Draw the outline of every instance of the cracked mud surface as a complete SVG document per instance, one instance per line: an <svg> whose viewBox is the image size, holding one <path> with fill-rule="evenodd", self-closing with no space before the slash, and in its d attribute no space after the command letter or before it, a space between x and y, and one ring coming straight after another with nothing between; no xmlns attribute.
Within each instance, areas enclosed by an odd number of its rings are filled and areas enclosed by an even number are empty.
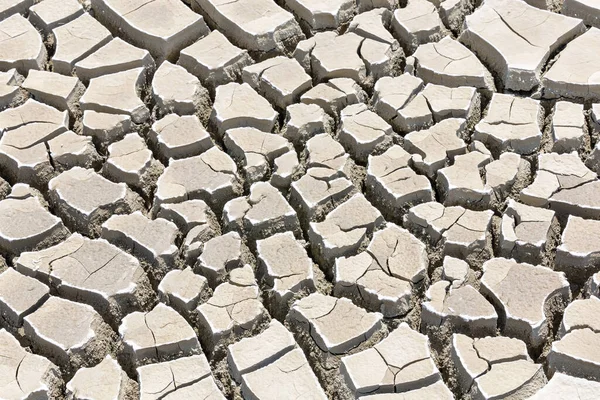
<svg viewBox="0 0 600 400"><path fill-rule="evenodd" d="M0 0L0 400L243 400L331 399L596 400L600 391L600 37L600 4L591 0Z"/></svg>

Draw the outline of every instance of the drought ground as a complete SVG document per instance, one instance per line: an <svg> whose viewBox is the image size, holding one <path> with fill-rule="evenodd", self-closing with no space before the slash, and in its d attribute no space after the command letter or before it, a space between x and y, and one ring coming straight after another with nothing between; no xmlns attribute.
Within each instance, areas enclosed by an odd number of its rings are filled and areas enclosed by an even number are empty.
<svg viewBox="0 0 600 400"><path fill-rule="evenodd" d="M600 3L590 0L230 0L0 0L0 387L0 399L158 400L203 399L588 399L597 399L600 392L600 43Z"/></svg>

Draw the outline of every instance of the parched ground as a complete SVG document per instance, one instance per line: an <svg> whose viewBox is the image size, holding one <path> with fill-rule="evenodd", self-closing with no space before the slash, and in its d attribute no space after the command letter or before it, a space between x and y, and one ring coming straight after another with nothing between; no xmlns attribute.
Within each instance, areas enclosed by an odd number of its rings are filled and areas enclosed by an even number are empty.
<svg viewBox="0 0 600 400"><path fill-rule="evenodd" d="M482 399L595 400L600 394L600 2L585 0L0 0L0 400L61 400L350 399L379 400Z"/></svg>

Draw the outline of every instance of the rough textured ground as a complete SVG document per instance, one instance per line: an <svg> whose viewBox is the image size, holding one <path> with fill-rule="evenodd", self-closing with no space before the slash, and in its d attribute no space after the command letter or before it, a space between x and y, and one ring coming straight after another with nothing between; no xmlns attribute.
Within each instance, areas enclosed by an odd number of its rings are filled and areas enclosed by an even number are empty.
<svg viewBox="0 0 600 400"><path fill-rule="evenodd" d="M595 400L600 394L600 2L585 0L0 0L0 400L399 399Z"/></svg>

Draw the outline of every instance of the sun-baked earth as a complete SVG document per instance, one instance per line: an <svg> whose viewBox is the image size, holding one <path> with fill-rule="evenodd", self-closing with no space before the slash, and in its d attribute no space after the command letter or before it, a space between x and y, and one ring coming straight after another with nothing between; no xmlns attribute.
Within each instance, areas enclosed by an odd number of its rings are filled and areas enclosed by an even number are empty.
<svg viewBox="0 0 600 400"><path fill-rule="evenodd" d="M600 2L589 0L0 0L0 400L283 400L294 399L459 400L596 400L600 393Z"/></svg>

